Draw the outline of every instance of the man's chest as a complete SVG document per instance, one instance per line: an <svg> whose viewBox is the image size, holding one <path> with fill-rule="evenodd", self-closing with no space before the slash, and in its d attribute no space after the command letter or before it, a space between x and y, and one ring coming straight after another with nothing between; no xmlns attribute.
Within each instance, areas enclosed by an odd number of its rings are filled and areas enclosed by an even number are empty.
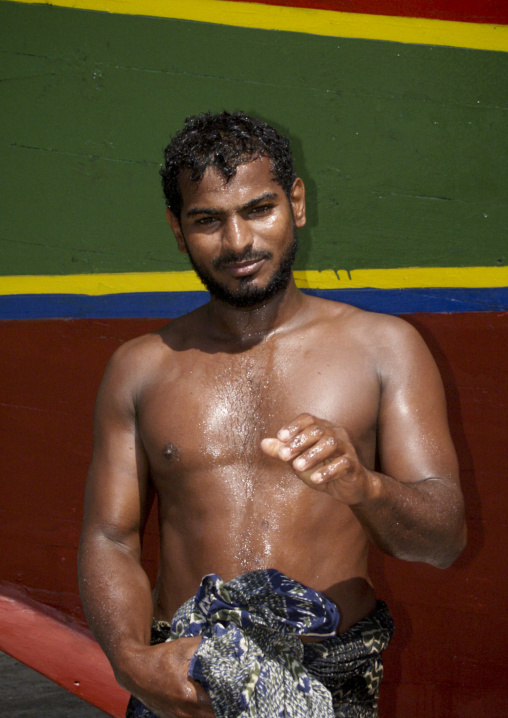
<svg viewBox="0 0 508 718"><path fill-rule="evenodd" d="M359 444L370 439L374 433L379 401L379 389L376 376L370 367L345 351L337 353L314 349L289 352L257 352L205 355L198 361L186 361L181 356L177 372L161 372L146 390L140 403L139 424L142 438L152 467L164 471L171 461L172 468L185 472L260 462L265 460L259 446L263 438L273 436L285 425L304 412L346 427Z"/></svg>

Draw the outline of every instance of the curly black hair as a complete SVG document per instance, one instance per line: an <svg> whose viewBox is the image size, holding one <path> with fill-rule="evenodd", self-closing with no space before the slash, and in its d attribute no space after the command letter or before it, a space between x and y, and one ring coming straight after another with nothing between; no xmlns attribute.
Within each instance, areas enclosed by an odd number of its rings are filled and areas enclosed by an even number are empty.
<svg viewBox="0 0 508 718"><path fill-rule="evenodd" d="M165 163L160 172L167 206L178 219L182 208L182 198L179 185L179 175L182 170L189 170L191 182L200 182L208 166L214 166L228 181L235 175L238 165L265 156L271 160L273 175L289 198L292 187L296 177L289 141L268 124L240 112L231 113L224 111L218 114L204 113L187 118L183 129L173 137L164 151Z"/></svg>

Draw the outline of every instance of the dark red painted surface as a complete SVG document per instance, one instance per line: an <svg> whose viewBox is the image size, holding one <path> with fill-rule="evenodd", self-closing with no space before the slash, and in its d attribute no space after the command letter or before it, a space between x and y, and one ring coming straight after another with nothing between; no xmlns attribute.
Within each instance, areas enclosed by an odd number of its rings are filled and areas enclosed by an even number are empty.
<svg viewBox="0 0 508 718"><path fill-rule="evenodd" d="M77 593L76 570L76 553L79 539L84 483L92 445L92 419L94 398L105 366L110 355L125 339L162 325L164 321L128 320L49 320L41 321L0 322L0 374L1 378L0 429L2 440L1 494L3 519L0 523L0 579L26 587L31 597L81 619L82 613ZM148 554L148 570L155 576L154 554ZM149 534L147 543L153 545Z"/></svg>
<svg viewBox="0 0 508 718"><path fill-rule="evenodd" d="M455 21L462 21L483 23L508 24L508 2L504 0L435 0L431 2L424 0L315 0L260 0L229 0L236 1L258 2L263 4L318 9L367 14L428 18Z"/></svg>
<svg viewBox="0 0 508 718"><path fill-rule="evenodd" d="M416 315L408 318L422 333L434 354L443 376L448 399L450 424L459 456L469 532L468 548L454 566L442 572L420 564L406 564L376 554L372 574L380 594L386 596L399 626L391 650L386 653L386 682L382 703L384 718L400 717L423 718L431 716L442 718L502 718L508 716L508 688L506 680L508 665L508 616L506 611L508 534L506 507L508 503L508 459L506 450L508 381L506 362L508 314L475 313L458 315Z"/></svg>
<svg viewBox="0 0 508 718"><path fill-rule="evenodd" d="M386 678L382 701L382 718L505 718L508 714L508 692L505 686L508 663L506 600L508 585L505 563L508 547L506 509L508 497L506 445L506 411L507 383L505 365L507 314L474 313L447 315L416 315L409 318L425 336L443 373L449 401L451 426L460 457L470 536L467 550L454 566L445 571L397 561L374 552L371 571L379 593L390 604L397 626L396 636L385 658ZM77 593L76 556L80 527L84 482L91 449L93 400L108 357L123 340L162 325L161 320L51 320L39 321L0 322L0 373L2 385L0 403L0 434L2 438L0 529L0 580L5 584L16 585L35 600L60 609L78 623L83 620ZM155 578L157 550L156 530L152 520L145 543L145 559L148 573Z"/></svg>
<svg viewBox="0 0 508 718"><path fill-rule="evenodd" d="M75 624L69 625L61 613L27 600L14 589L7 590L3 586L0 592L0 650L11 655L23 663L27 664L69 691L93 704L116 718L124 718L129 695L116 682L109 662L88 630L78 628Z"/></svg>

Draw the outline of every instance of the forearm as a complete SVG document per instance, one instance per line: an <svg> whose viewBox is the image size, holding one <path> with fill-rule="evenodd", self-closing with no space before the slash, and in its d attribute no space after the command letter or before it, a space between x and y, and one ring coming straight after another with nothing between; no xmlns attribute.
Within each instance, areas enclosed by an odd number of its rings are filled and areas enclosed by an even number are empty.
<svg viewBox="0 0 508 718"><path fill-rule="evenodd" d="M261 447L267 455L290 464L298 477L308 486L314 490L328 493L332 499L350 507L374 543L384 552L406 560L427 562L437 567L446 567L456 559L465 546L466 534L462 493L460 489L456 456L441 413L441 433L444 437L433 452L421 450L421 440L405 443L384 441L385 466L391 466L398 477L427 476L419 480L400 481L368 469L361 460L348 431L344 428L308 414L300 414L294 421L280 429L276 438L262 439ZM426 426L428 436L433 436L430 427ZM414 429L406 435L414 437Z"/></svg>
<svg viewBox="0 0 508 718"><path fill-rule="evenodd" d="M144 646L149 646L153 609L150 582L140 563L137 551L132 551L125 545L109 538L101 533L83 533L79 555L79 571L80 593L86 616L91 629L110 661L118 681L125 688L132 690L130 683L134 680L129 677L129 666L133 662L135 654Z"/></svg>
<svg viewBox="0 0 508 718"><path fill-rule="evenodd" d="M464 549L466 538L466 532L462 494L456 485L451 485L439 478L429 478L413 483L402 483L388 476L375 472L367 472L371 486L370 497L350 507L377 547L387 554L410 561L422 561L441 568L449 566Z"/></svg>
<svg viewBox="0 0 508 718"><path fill-rule="evenodd" d="M138 552L103 536L87 536L85 532L80 547L80 591L87 619L93 632L109 659L120 685L138 698L160 718L174 718L191 715L197 718L214 718L210 700L204 689L188 677L189 663L199 644L201 637L180 639L176 641L150 646L153 606L149 580L139 562Z"/></svg>

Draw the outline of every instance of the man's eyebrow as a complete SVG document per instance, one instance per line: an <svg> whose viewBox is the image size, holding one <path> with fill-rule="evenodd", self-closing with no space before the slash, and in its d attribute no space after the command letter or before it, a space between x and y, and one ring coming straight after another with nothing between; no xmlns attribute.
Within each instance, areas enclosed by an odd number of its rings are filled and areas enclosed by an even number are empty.
<svg viewBox="0 0 508 718"><path fill-rule="evenodd" d="M186 216L189 217L200 214L215 215L219 215L222 213L221 210L213 208L199 207L194 207L187 211Z"/></svg>
<svg viewBox="0 0 508 718"><path fill-rule="evenodd" d="M275 199L278 195L274 192L267 192L251 200L237 209L237 211L245 211L255 206L264 201ZM187 211L186 216L190 217L201 214L216 216L223 214L223 210L209 207L193 207Z"/></svg>
<svg viewBox="0 0 508 718"><path fill-rule="evenodd" d="M267 192L262 195L258 197L251 200L244 205L239 209L243 210L247 210L266 200L271 200L277 198L277 193L273 192Z"/></svg>

